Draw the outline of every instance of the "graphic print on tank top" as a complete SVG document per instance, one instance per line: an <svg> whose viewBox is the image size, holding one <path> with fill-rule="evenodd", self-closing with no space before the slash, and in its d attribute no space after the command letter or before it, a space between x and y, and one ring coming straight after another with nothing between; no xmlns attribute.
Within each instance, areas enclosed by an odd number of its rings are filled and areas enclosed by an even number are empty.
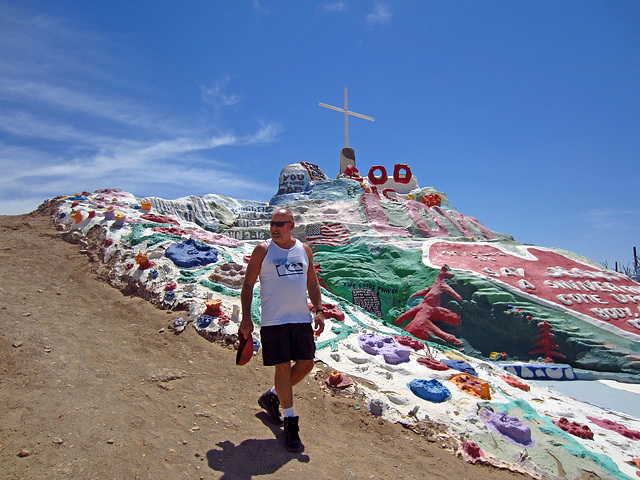
<svg viewBox="0 0 640 480"><path fill-rule="evenodd" d="M304 264L301 259L293 257L295 258L274 259L274 263L278 276L281 277L286 276L303 275L304 271Z"/></svg>

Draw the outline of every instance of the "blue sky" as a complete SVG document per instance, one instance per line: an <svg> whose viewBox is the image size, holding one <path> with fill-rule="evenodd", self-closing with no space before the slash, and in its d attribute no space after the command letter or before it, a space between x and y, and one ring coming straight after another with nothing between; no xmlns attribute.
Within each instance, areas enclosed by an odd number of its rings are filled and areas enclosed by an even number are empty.
<svg viewBox="0 0 640 480"><path fill-rule="evenodd" d="M275 193L281 167L304 160L318 164L331 178L338 173L340 149L344 146L344 122L342 114L319 106L320 102L342 107L345 86L349 89L349 109L375 118L375 123L353 117L349 123L349 144L355 149L358 167L365 176L371 166L381 165L391 172L396 162L409 164L421 187L432 186L445 193L462 213L476 217L493 230L513 235L519 242L568 249L598 261L630 263L633 245L640 247L640 2L634 1L331 1L236 0L232 1L5 1L0 4L0 214L25 213L53 196L116 186L137 195L170 198L210 193L266 201Z"/></svg>

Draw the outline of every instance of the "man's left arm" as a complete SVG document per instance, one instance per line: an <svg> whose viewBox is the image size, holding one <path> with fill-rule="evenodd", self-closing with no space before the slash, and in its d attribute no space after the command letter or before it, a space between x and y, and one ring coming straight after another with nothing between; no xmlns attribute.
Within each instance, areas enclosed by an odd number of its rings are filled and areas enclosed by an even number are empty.
<svg viewBox="0 0 640 480"><path fill-rule="evenodd" d="M309 246L305 244L304 248L308 258L309 264L307 272L307 289L311 302L315 309L315 318L314 331L317 337L324 331L324 317L322 304L321 291L313 261L313 254Z"/></svg>

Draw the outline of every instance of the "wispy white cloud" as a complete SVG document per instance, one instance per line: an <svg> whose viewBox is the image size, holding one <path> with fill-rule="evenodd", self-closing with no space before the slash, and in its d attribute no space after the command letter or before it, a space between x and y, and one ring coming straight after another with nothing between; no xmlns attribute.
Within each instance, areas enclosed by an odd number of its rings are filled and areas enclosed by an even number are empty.
<svg viewBox="0 0 640 480"><path fill-rule="evenodd" d="M260 129L254 133L246 136L242 140L242 144L246 145L250 145L270 143L275 141L280 133L282 133L283 129L281 125L277 123L270 122L268 123L263 123Z"/></svg>
<svg viewBox="0 0 640 480"><path fill-rule="evenodd" d="M0 161L4 174L0 179L0 191L9 198L13 198L12 205L25 205L17 196L41 199L33 208L45 198L81 190L93 190L107 186L117 186L138 194L142 190L161 196L162 192L153 192L154 186L166 191L180 191L184 194L210 190L215 183L217 192L229 195L240 190L266 194L273 193L271 187L252 180L241 172L236 171L227 162L215 159L213 153L218 147L227 146L251 145L261 142L273 141L279 129L272 125L266 125L254 133L239 139L230 134L207 138L179 138L148 142L113 139L110 144L92 145L95 150L83 155L54 157L44 152L31 148L0 145ZM3 198L2 214L17 213L8 211Z"/></svg>
<svg viewBox="0 0 640 480"><path fill-rule="evenodd" d="M33 112L38 112L41 125L43 121L43 115L54 114L58 116L63 112L74 115L81 114L117 123L130 128L156 131L160 127L167 133L179 127L170 124L160 113L151 114L145 106L133 99L113 96L107 98L102 94L85 90L84 87L73 89L46 82L35 81L6 80L0 80L0 100L4 100L8 103L21 105L24 115L26 110Z"/></svg>
<svg viewBox="0 0 640 480"><path fill-rule="evenodd" d="M270 10L261 3L261 0L253 0L253 6L255 11L262 15L268 15L270 14Z"/></svg>
<svg viewBox="0 0 640 480"><path fill-rule="evenodd" d="M75 155L52 156L45 152L32 148L0 145L0 160L4 173L0 180L0 190L6 191L22 187L31 191L35 188L40 188L31 180L38 178L42 186L48 189L47 182L58 177L90 177L101 179L113 176L139 178L141 182L147 182L151 178L169 178L171 171L183 171L191 169L194 164L208 164L209 173L205 177L225 171L237 178L243 176L233 172L226 163L205 158L209 152L224 146L243 146L274 142L281 130L278 125L269 123L261 126L256 132L239 137L230 133L207 137L180 137L147 141L140 141L112 138L100 138L98 142L84 146L88 153ZM67 137L75 138L76 134L71 130ZM175 178L184 178L183 174Z"/></svg>
<svg viewBox="0 0 640 480"><path fill-rule="evenodd" d="M4 32L0 37L0 71L4 77L20 81L32 81L45 80L49 82L69 83L86 82L89 78L95 84L103 84L107 81L113 85L124 85L126 76L118 75L124 62L122 54L116 57L107 52L114 46L114 40L103 36L94 30L90 31L72 27L63 21L45 14L27 15L16 6L4 5L0 12L0 31ZM123 65L129 68L133 65Z"/></svg>
<svg viewBox="0 0 640 480"><path fill-rule="evenodd" d="M327 12L332 13L338 12L341 13L345 11L347 7L346 2L340 1L337 1L333 2L328 2L322 5L323 10Z"/></svg>
<svg viewBox="0 0 640 480"><path fill-rule="evenodd" d="M225 91L230 82L230 77L226 76L220 80L212 83L211 85L201 87L202 96L202 100L213 108L216 113L220 113L221 108L234 106L238 104L242 101L242 97L240 95L232 93L228 93Z"/></svg>
<svg viewBox="0 0 640 480"><path fill-rule="evenodd" d="M99 36L77 31L59 21L45 16L27 17L14 10L11 16L0 13L0 27L5 27L11 38L0 36L0 169L0 214L16 214L33 209L44 199L61 194L107 187L119 187L137 194L168 196L210 191L215 182L216 192L231 195L240 190L265 195L272 194L272 186L259 182L217 153L221 147L245 147L275 142L284 128L272 121L259 122L256 128L244 127L241 133L223 125L223 109L241 105L242 96L231 91L231 77L224 77L201 89L201 102L213 108L218 117L216 131L198 117L167 111L165 106L157 107L135 94L145 89L135 84L130 89L120 81L114 86L108 68L101 72L101 64L110 65L114 63ZM85 62L87 57L100 58L100 62Z"/></svg>
<svg viewBox="0 0 640 480"><path fill-rule="evenodd" d="M27 112L22 111L2 110L2 115L0 115L0 132L4 132L17 137L28 137L59 142L100 143L103 138L99 136L94 136L86 132L79 131L72 126L51 119L43 118Z"/></svg>
<svg viewBox="0 0 640 480"><path fill-rule="evenodd" d="M603 231L611 231L620 230L639 229L640 221L640 210L624 209L602 208L603 209L592 210L581 214L591 229Z"/></svg>
<svg viewBox="0 0 640 480"><path fill-rule="evenodd" d="M386 5L380 2L375 2L373 11L366 16L366 20L369 25L384 25L388 24L391 20L392 14L390 8Z"/></svg>

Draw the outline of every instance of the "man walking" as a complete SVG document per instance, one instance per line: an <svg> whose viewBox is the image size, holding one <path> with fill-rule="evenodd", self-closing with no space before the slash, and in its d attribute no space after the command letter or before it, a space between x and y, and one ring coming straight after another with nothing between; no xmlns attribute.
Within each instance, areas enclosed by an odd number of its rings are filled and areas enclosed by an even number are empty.
<svg viewBox="0 0 640 480"><path fill-rule="evenodd" d="M320 288L313 262L313 255L309 247L291 236L295 224L293 214L289 209L281 208L273 214L270 224L271 239L256 246L249 260L241 293L242 317L240 329L247 339L253 330L251 307L255 282L259 277L261 285L261 338L264 366L275 366L274 387L260 396L258 403L268 414L272 422L278 425L284 424L284 440L286 448L291 451L301 451L303 447L299 437L298 416L294 416L293 399L293 387L308 375L314 367L315 347L314 331L317 336L325 329ZM307 291L315 311L314 330L307 300ZM284 422L280 415L280 405L283 411Z"/></svg>

